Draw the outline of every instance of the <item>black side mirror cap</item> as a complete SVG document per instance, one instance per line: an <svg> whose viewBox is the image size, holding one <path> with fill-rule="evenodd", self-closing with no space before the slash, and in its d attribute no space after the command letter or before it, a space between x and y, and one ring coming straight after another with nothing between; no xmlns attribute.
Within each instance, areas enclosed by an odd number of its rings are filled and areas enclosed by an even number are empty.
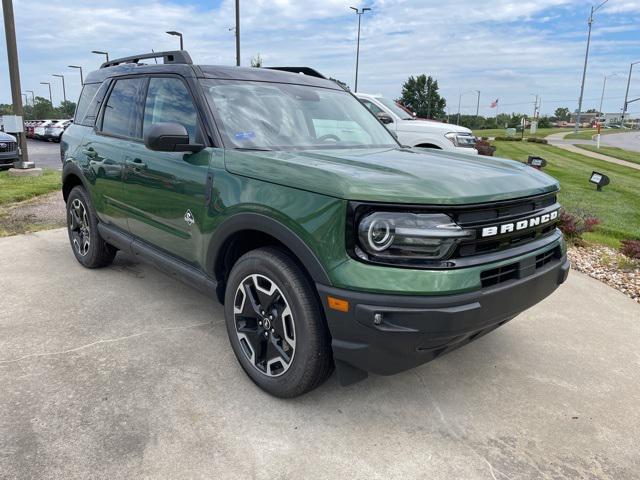
<svg viewBox="0 0 640 480"><path fill-rule="evenodd" d="M144 142L146 147L154 151L179 152L197 152L203 149L204 145L189 143L189 135L186 129L183 125L176 123L158 123L152 125L148 132L144 134Z"/></svg>

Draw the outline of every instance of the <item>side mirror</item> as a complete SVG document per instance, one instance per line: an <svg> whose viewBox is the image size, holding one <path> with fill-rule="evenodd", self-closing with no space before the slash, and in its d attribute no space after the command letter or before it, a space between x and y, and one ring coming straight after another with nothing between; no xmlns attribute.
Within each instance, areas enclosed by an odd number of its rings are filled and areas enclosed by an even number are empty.
<svg viewBox="0 0 640 480"><path fill-rule="evenodd" d="M189 135L186 129L183 125L176 123L158 123L152 125L148 132L144 136L144 142L146 147L154 151L179 152L197 152L203 149L203 145L189 143Z"/></svg>
<svg viewBox="0 0 640 480"><path fill-rule="evenodd" d="M383 124L388 124L393 123L393 119L387 114L383 112L381 112L375 115Z"/></svg>

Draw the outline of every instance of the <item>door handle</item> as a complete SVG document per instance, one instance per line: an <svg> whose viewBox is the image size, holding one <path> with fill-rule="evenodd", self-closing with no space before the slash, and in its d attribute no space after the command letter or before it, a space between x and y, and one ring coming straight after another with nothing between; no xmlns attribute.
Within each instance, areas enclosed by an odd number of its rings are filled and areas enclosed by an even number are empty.
<svg viewBox="0 0 640 480"><path fill-rule="evenodd" d="M132 159L128 156L125 161L133 167L134 171L139 171L146 168L147 164L137 157Z"/></svg>

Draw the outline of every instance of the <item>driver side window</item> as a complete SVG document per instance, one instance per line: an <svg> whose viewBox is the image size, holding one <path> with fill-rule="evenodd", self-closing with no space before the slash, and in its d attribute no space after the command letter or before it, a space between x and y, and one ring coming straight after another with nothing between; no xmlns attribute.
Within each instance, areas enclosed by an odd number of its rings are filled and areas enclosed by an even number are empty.
<svg viewBox="0 0 640 480"><path fill-rule="evenodd" d="M191 144L197 143L198 116L189 92L183 81L177 78L171 78L151 77L149 83L145 107L143 127L143 137L153 124L167 122L182 124L189 134Z"/></svg>

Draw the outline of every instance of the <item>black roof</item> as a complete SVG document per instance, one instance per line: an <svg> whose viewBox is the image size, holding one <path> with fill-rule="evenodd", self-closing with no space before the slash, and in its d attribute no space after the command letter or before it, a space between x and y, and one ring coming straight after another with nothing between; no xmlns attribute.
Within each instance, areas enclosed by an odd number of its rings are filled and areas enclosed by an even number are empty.
<svg viewBox="0 0 640 480"><path fill-rule="evenodd" d="M326 79L316 71L308 67L277 67L276 69L247 67L227 66L193 65L187 52L181 51L172 51L138 55L112 60L103 64L100 69L92 72L86 78L85 83L99 83L108 78L139 73L175 73L185 77L257 81L287 83L323 87L323 88L342 89L337 83ZM165 63L142 63L141 60L154 59L162 59Z"/></svg>

